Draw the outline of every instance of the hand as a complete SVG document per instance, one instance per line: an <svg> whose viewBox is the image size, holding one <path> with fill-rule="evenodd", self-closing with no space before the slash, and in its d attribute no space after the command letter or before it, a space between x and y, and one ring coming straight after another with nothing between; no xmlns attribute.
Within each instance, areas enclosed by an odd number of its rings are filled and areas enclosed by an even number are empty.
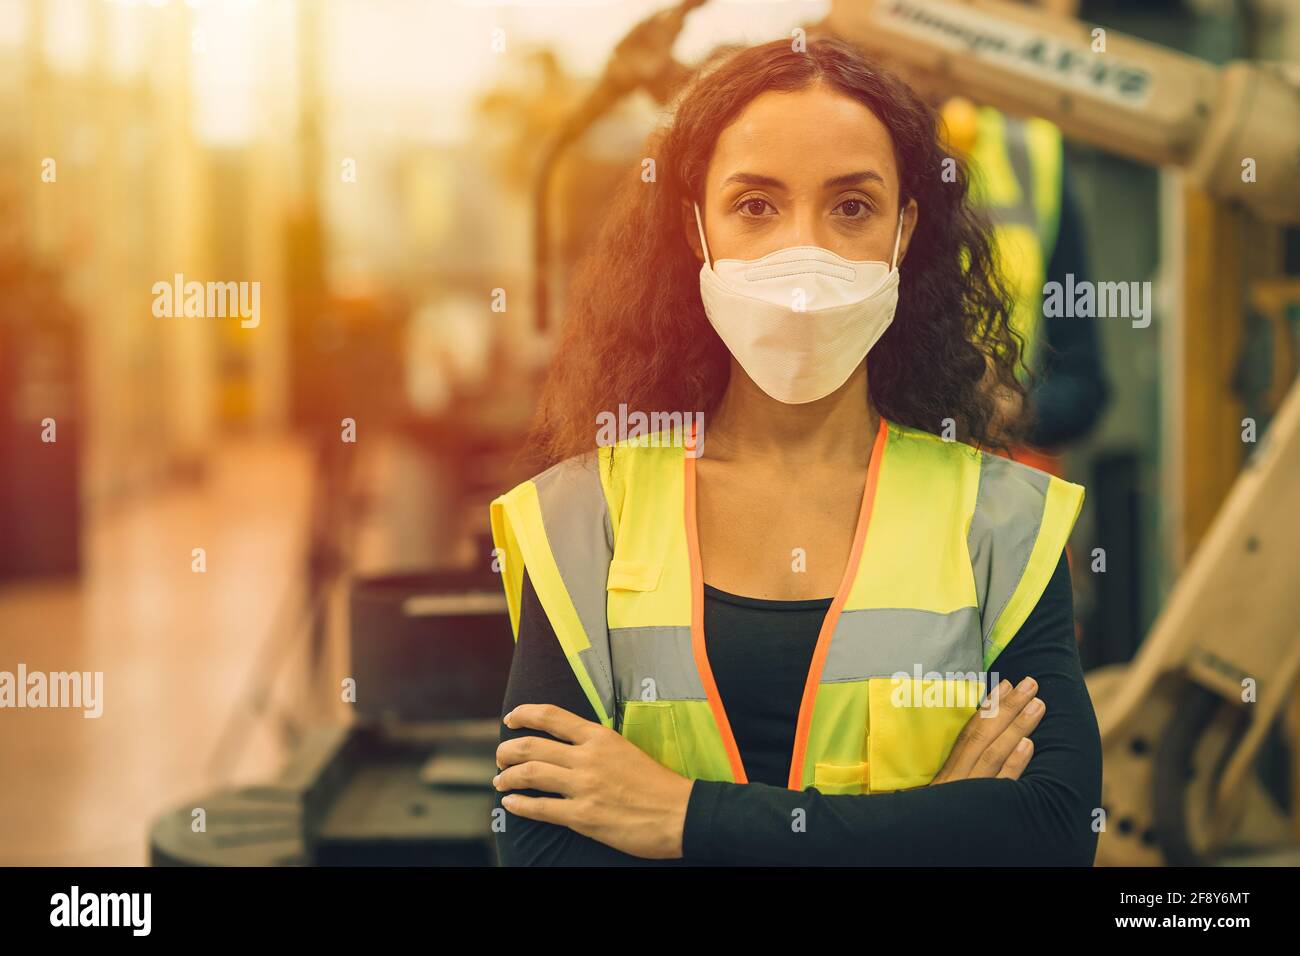
<svg viewBox="0 0 1300 956"><path fill-rule="evenodd" d="M1037 683L1029 676L1013 689L1008 681L1003 680L970 718L960 734L946 762L932 781L932 785L963 779L990 777L1018 779L1033 755L1033 745L1028 736L1037 726L1045 712L1045 704L1036 697Z"/></svg>
<svg viewBox="0 0 1300 956"><path fill-rule="evenodd" d="M532 789L562 795L558 797L532 797L511 793L501 803L512 815L561 825L627 853L647 859L672 859L681 857L683 828L693 781L663 767L617 732L553 705L524 703L503 718L507 727L539 729L559 739L551 740L529 735L500 743L496 751L497 764L504 770L492 782L498 790Z"/></svg>

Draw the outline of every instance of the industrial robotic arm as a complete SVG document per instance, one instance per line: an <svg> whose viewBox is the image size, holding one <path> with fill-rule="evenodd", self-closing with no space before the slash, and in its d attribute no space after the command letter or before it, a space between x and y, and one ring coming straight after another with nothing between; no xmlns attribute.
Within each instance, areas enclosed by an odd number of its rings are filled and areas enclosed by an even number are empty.
<svg viewBox="0 0 1300 956"><path fill-rule="evenodd" d="M1042 117L1055 123L1069 137L1149 165L1185 167L1199 187L1220 200L1240 202L1261 220L1277 223L1300 223L1300 75L1282 66L1239 61L1220 67L1168 49L1026 5L995 0L835 0L824 27L884 59L905 66L909 80L919 86L964 95L1016 115Z"/></svg>

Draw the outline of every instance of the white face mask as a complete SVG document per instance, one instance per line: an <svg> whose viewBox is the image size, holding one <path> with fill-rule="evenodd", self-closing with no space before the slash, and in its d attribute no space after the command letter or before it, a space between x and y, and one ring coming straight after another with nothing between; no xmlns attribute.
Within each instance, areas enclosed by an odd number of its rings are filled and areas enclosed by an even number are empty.
<svg viewBox="0 0 1300 956"><path fill-rule="evenodd" d="M848 260L820 246L788 247L754 260L724 259L711 263L697 203L695 212L705 259L700 274L701 297L707 316L724 343L748 375L765 393L786 404L803 404L827 396L845 382L892 322L897 304L899 277L896 265L903 218L901 211L891 263Z"/></svg>

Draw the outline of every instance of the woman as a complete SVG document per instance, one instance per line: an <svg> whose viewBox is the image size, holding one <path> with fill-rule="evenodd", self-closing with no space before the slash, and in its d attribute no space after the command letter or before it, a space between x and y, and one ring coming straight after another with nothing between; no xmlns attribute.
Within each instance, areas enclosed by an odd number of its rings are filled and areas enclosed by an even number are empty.
<svg viewBox="0 0 1300 956"><path fill-rule="evenodd" d="M934 115L907 87L837 40L811 40L802 51L783 41L729 53L697 77L640 168L654 171L628 187L580 274L538 416L534 444L555 465L493 502L492 524L517 642L503 713L498 848L504 863L1092 864L1101 748L1075 646L1065 542L1082 502L1082 489L979 449L1003 441L998 391L1015 389L1019 345L1007 325L1012 302L993 270L985 225L968 209L965 170L941 148ZM622 408L704 424L606 442L599 427Z"/></svg>

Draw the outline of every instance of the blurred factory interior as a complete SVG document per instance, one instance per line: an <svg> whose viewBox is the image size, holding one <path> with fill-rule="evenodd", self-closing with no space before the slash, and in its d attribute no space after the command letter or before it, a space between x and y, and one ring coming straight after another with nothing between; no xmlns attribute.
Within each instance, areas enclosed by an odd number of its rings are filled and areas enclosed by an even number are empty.
<svg viewBox="0 0 1300 956"><path fill-rule="evenodd" d="M3 0L0 4L0 669L104 672L104 713L21 709L0 713L0 864L130 865L151 862L488 862L486 778L511 644L486 521L488 500L536 471L518 455L563 306L565 273L588 242L616 182L634 168L663 103L647 88L591 95L618 41L667 0L564 5L368 0ZM1062 121L1088 259L1095 277L1152 282L1155 321L1096 323L1111 392L1101 420L1066 452L1064 470L1090 492L1073 546L1080 653L1088 670L1126 664L1138 653L1241 473L1260 450L1295 378L1300 300L1300 232L1202 190L1187 170L1072 137ZM1265 859L1300 841L1300 723L1294 654L1277 647L1266 672L1291 675L1287 703L1251 739L1231 832L1175 841L1149 813L1115 811L1098 862ZM1216 66L1237 60L1300 63L1300 6L1285 0L1055 0L1037 6ZM710 2L691 12L671 52L680 64L697 64L720 42L762 42L819 22L853 24L853 1ZM158 315L155 285L184 279L260 284L256 315ZM548 321L540 322L534 284L540 218ZM1080 573L1097 547L1106 551L1105 574ZM207 808L210 833L192 832L191 808ZM1244 418L1258 422L1258 441L1242 441ZM1154 759L1135 744L1124 747L1130 762Z"/></svg>

